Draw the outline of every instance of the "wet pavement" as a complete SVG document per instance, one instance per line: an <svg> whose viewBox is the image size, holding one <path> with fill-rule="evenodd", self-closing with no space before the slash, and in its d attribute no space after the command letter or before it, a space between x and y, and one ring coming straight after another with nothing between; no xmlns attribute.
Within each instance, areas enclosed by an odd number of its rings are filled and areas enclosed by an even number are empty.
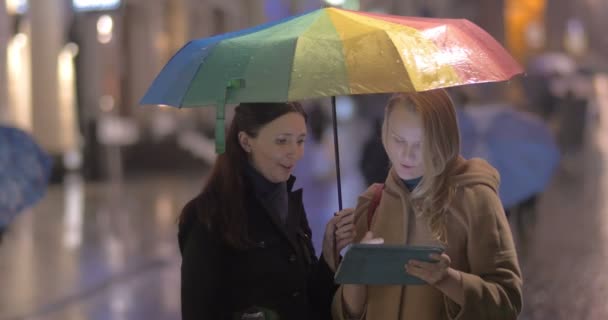
<svg viewBox="0 0 608 320"><path fill-rule="evenodd" d="M78 176L69 177L64 185L51 187L46 197L35 209L20 216L11 227L0 249L0 319L47 319L51 320L102 319L179 319L179 259L175 239L176 230L175 221L180 208L199 188L199 180L166 176L135 179L123 185L103 184L89 184L85 186Z"/></svg>
<svg viewBox="0 0 608 320"><path fill-rule="evenodd" d="M65 184L51 187L45 199L35 208L19 217L9 231L0 249L0 320L34 319L39 320L112 319L131 319L164 320L179 319L179 254L177 249L175 220L183 204L199 190L204 176L202 172L185 175L153 175L130 179L122 184L84 184L78 176L67 177ZM608 306L605 302L608 290L608 216L608 126L600 121L595 119L587 131L586 145L577 152L565 155L559 171L540 200L536 213L526 212L512 217L512 226L517 242L525 283L525 307L520 319L608 319ZM324 224L337 208L337 199L332 167L331 148L310 143L304 160L297 169L298 185L304 187L304 199L318 249ZM362 123L352 122L341 125L343 189L345 207L354 205L357 194L366 186L356 168L360 151L349 142L363 140L369 129ZM599 100L599 105L608 108L608 103Z"/></svg>
<svg viewBox="0 0 608 320"><path fill-rule="evenodd" d="M608 305L605 300L608 295L608 223L608 141L608 121L606 112L608 105L608 97L603 90L598 90L599 95L590 107L584 143L576 152L564 155L560 169L552 183L541 199L537 213L523 219L524 228L514 225L514 232L517 236L525 284L524 291L525 305L521 319L587 319L591 320L608 319ZM608 81L604 80L603 87L608 86Z"/></svg>

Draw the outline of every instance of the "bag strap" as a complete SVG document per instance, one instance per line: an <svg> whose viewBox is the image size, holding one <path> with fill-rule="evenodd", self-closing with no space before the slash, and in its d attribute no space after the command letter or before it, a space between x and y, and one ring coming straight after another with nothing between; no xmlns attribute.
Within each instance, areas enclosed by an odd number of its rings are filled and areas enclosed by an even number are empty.
<svg viewBox="0 0 608 320"><path fill-rule="evenodd" d="M374 214L380 202L384 188L384 184L378 184L374 191L374 194L372 200L369 207L368 208L367 220L368 224L368 230L371 230L371 226Z"/></svg>

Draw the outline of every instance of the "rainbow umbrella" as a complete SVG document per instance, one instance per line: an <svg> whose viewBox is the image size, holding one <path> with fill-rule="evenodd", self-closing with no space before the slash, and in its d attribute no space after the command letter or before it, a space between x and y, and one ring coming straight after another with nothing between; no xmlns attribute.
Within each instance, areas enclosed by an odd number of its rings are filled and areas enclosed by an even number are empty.
<svg viewBox="0 0 608 320"><path fill-rule="evenodd" d="M154 81L140 103L180 107L216 106L216 148L218 153L224 152L224 104L246 102L280 102L341 95L420 91L467 84L507 80L523 70L499 43L483 30L467 20L402 17L352 11L335 8L323 8L309 13L235 32L189 42L169 61ZM337 129L334 121L334 134L339 187L339 156L337 152ZM335 118L335 98L332 102Z"/></svg>

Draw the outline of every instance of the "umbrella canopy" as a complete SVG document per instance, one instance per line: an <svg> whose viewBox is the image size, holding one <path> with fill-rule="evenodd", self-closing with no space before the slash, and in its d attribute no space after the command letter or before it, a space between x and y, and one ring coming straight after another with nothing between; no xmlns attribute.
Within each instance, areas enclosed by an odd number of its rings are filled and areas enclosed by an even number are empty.
<svg viewBox="0 0 608 320"><path fill-rule="evenodd" d="M506 80L523 71L498 42L483 30L467 20L403 17L368 13L332 8L324 8L302 15L240 31L189 42L167 64L154 81L142 100L141 104L155 104L188 107L245 102L280 102L327 96L390 92L420 91L474 83Z"/></svg>
<svg viewBox="0 0 608 320"><path fill-rule="evenodd" d="M338 184L340 190L339 160L335 111L335 96L342 95L420 91L476 83L508 80L523 70L498 42L483 30L467 20L405 17L368 13L332 8L323 8L309 13L235 32L189 42L164 67L141 100L141 104L169 105L177 107L216 106L216 151L223 154L225 137L224 106L228 103L253 102L282 102L331 96L334 116L334 135ZM341 209L341 194L339 190L339 201Z"/></svg>
<svg viewBox="0 0 608 320"><path fill-rule="evenodd" d="M507 105L470 106L462 110L458 110L458 118L462 143L461 153L465 158L478 157L485 159L499 171L501 178L501 184L499 190L499 195L503 204L507 208L511 207L532 196L543 191L552 177L559 162L559 151L556 143L547 125L539 118L531 114L518 111Z"/></svg>
<svg viewBox="0 0 608 320"><path fill-rule="evenodd" d="M189 42L164 67L142 99L140 103L186 107L217 105L216 146L220 154L224 148L224 104L229 103L252 102L281 102L320 97L356 94L419 91L475 83L507 80L523 70L499 43L483 30L467 20L403 17L359 12L333 8L324 8L305 14L235 32Z"/></svg>
<svg viewBox="0 0 608 320"><path fill-rule="evenodd" d="M50 158L34 141L27 133L15 128L0 126L0 227L5 226L20 212L26 208L34 204L44 196L51 170L52 162Z"/></svg>

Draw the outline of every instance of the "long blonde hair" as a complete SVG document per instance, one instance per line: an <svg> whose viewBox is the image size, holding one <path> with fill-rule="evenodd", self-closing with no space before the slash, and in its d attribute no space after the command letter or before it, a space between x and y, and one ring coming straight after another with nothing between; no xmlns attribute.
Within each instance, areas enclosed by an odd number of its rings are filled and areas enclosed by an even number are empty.
<svg viewBox="0 0 608 320"><path fill-rule="evenodd" d="M388 120L396 105L404 107L409 111L414 112L420 116L423 128L423 151L424 174L421 182L412 192L412 200L416 213L426 218L433 236L443 242L447 242L446 219L448 210L454 191L448 180L449 169L454 166L460 151L460 139L455 108L447 92L441 88L436 90L414 93L398 93L392 96L386 106L382 132L382 139L385 149L387 145L388 129Z"/></svg>

